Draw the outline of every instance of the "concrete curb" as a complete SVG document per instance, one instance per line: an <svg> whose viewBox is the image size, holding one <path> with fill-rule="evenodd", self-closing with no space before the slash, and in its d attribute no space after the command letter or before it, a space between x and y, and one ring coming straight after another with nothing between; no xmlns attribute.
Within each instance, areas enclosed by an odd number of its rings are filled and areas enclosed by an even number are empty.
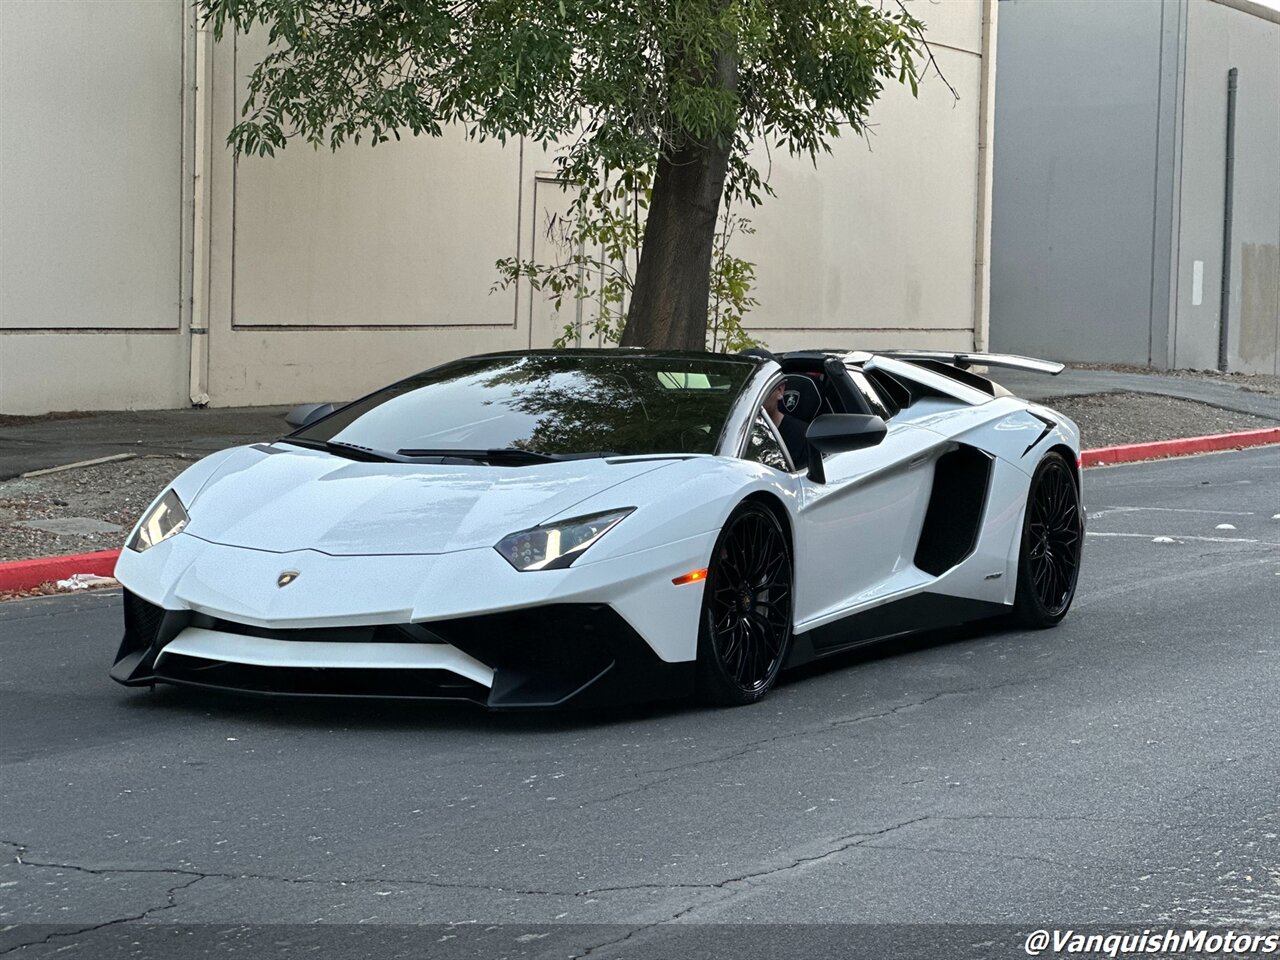
<svg viewBox="0 0 1280 960"><path fill-rule="evenodd" d="M29 589L50 581L67 578L76 573L88 573L112 577L120 550L108 550L84 554L59 556L0 563L0 591Z"/></svg>
<svg viewBox="0 0 1280 960"><path fill-rule="evenodd" d="M1251 431L1109 447L1083 451L1081 461L1084 467L1129 463L1280 443L1280 427ZM51 557L0 563L0 591L28 589L50 581L67 578L76 573L90 573L111 577L120 550L108 550L85 554Z"/></svg>
<svg viewBox="0 0 1280 960"><path fill-rule="evenodd" d="M1280 443L1280 427L1249 431L1107 447L1083 451L1081 461L1084 467L1119 464L1237 449Z"/></svg>

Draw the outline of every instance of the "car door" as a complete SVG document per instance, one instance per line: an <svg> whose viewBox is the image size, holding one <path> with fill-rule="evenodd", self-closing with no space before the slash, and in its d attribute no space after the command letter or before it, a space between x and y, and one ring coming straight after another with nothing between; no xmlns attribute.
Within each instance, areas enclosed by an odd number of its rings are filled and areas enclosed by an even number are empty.
<svg viewBox="0 0 1280 960"><path fill-rule="evenodd" d="M874 446L826 456L823 461L824 482L816 482L808 473L795 475L798 487L795 539L795 602L797 631L822 626L859 607L925 583L929 578L914 567L913 558L929 501L936 460L947 448L947 441L936 432L890 418L884 439ZM848 380L849 388L875 390L871 384ZM888 414L888 409L871 404L871 409Z"/></svg>

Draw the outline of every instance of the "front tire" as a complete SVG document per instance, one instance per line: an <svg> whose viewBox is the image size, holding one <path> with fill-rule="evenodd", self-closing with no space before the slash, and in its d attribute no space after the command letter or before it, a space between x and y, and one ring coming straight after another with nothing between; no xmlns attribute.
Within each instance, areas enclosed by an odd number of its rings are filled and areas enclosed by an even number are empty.
<svg viewBox="0 0 1280 960"><path fill-rule="evenodd" d="M774 685L786 656L791 638L792 604L792 562L787 533L775 514L758 501L745 501L729 516L714 547L706 579L699 634L698 693L705 702L722 706L746 705L762 699Z"/></svg>
<svg viewBox="0 0 1280 960"><path fill-rule="evenodd" d="M1018 565L1018 578L1012 619L1016 625L1036 629L1048 628L1060 622L1070 608L1078 580L1084 530L1078 482L1066 459L1057 452L1049 452L1039 463L1030 483Z"/></svg>

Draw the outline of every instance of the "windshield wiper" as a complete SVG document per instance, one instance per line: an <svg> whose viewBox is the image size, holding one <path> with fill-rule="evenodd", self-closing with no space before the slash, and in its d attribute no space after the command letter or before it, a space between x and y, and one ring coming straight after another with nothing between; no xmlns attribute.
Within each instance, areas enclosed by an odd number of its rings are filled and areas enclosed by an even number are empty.
<svg viewBox="0 0 1280 960"><path fill-rule="evenodd" d="M277 441L325 451L357 461L411 463L424 461L437 462L467 461L500 465L524 465L609 457L619 455L613 451L594 451L559 454L547 454L512 447L485 449L428 448L404 448L393 453L335 440L322 441L308 438L285 437Z"/></svg>
<svg viewBox="0 0 1280 960"><path fill-rule="evenodd" d="M441 448L437 449L419 448L404 448L397 451L398 456L413 458L452 458L486 462L520 463L524 464L552 462L559 458L553 456L516 448L472 449Z"/></svg>
<svg viewBox="0 0 1280 960"><path fill-rule="evenodd" d="M416 458L433 458L437 457L463 459L496 464L523 464L546 463L595 458L616 455L609 451L596 451L560 454L547 454L518 448L509 447L478 450L474 449L433 449L405 448L398 451L398 456Z"/></svg>
<svg viewBox="0 0 1280 960"><path fill-rule="evenodd" d="M308 448L326 451L350 459L366 462L405 462L402 456L357 445L334 440L322 441L306 438L286 437L276 442L290 443Z"/></svg>

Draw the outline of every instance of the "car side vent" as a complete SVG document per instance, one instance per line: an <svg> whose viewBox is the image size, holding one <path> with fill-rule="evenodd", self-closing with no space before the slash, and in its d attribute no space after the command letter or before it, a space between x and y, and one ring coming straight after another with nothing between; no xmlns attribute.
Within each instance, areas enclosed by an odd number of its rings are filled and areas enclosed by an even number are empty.
<svg viewBox="0 0 1280 960"><path fill-rule="evenodd" d="M942 456L936 464L933 487L914 561L919 569L933 576L939 576L971 555L976 545L991 481L993 457L970 446L963 445Z"/></svg>

